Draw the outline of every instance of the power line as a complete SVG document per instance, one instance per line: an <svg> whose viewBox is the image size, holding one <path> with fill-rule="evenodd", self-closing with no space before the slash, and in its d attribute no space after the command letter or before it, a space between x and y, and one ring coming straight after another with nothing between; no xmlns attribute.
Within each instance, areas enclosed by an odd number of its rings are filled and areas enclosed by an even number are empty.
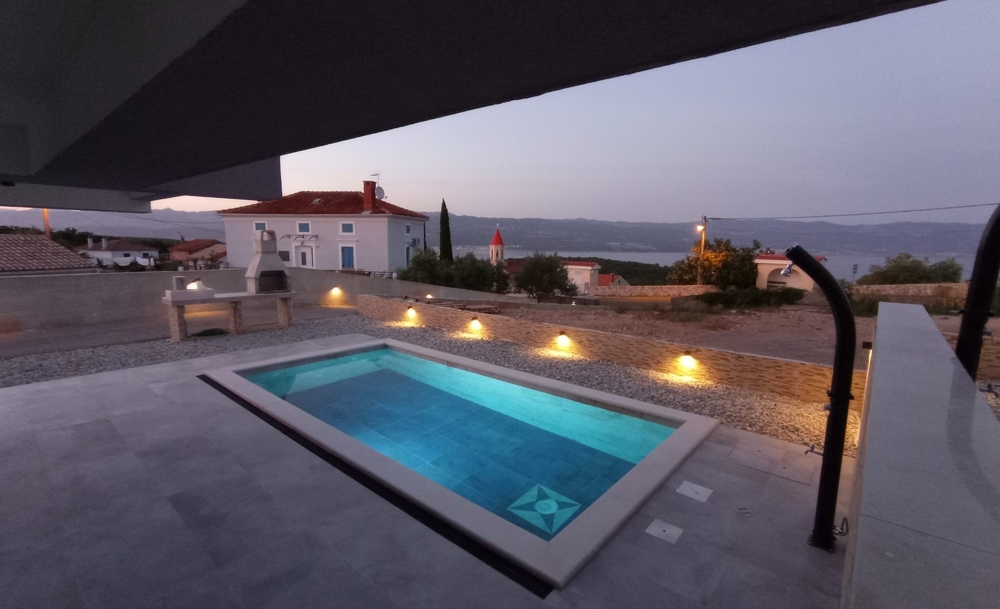
<svg viewBox="0 0 1000 609"><path fill-rule="evenodd" d="M733 217L719 218L710 218L710 220L730 220L734 221L745 220L788 220L854 217L911 213L984 207L996 207L1000 204L996 203L985 203L983 204L975 204L952 206L945 206L928 208L872 212L862 212L839 214L805 215L801 216L746 217L732 218Z"/></svg>

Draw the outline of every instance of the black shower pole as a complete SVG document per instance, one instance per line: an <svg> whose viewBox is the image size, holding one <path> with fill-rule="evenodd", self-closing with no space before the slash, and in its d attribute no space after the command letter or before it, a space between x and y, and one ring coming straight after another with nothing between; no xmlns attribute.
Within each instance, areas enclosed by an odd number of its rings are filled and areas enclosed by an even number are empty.
<svg viewBox="0 0 1000 609"><path fill-rule="evenodd" d="M987 223L981 238L971 276L965 306L961 312L962 318L955 352L960 362L972 379L976 380L983 342L983 331L989 318L992 314L991 308L1000 270L1000 206L998 206Z"/></svg>
<svg viewBox="0 0 1000 609"><path fill-rule="evenodd" d="M848 296L833 275L818 261L799 245L785 251L786 256L818 285L831 306L836 328L836 339L830 395L830 412L828 416L813 529L808 541L810 545L833 552L835 544L834 532L836 509L850 400L854 397L851 392L856 343L856 329L854 317Z"/></svg>

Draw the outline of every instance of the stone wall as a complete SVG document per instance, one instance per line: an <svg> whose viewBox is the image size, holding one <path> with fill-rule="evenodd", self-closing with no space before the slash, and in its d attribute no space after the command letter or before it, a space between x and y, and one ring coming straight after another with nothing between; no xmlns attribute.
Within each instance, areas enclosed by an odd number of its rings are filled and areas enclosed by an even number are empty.
<svg viewBox="0 0 1000 609"><path fill-rule="evenodd" d="M593 289L594 296L609 298L620 297L624 298L641 297L679 297L699 295L704 293L718 291L714 286L702 285L660 285L656 286L600 286Z"/></svg>
<svg viewBox="0 0 1000 609"><path fill-rule="evenodd" d="M959 283L911 284L879 285L853 285L850 289L851 296L860 297L877 298L882 301L916 304L954 308L961 308L964 304L968 288L968 281Z"/></svg>
<svg viewBox="0 0 1000 609"><path fill-rule="evenodd" d="M582 356L665 373L673 379L707 381L751 390L771 393L808 402L827 402L832 372L831 367L741 353L696 347L639 337L533 322L496 315L476 314L440 306L414 303L374 296L363 295L358 297L358 309L361 314L378 320L438 328L469 338L497 339L515 342L539 349L553 357ZM860 409L866 378L865 372L855 371L854 378L852 408ZM562 330L570 340L567 346L558 346L557 339ZM483 327L477 331L471 329L470 323L475 315ZM693 367L685 366L685 354L693 358ZM412 306L416 314L412 317L407 316L407 309Z"/></svg>
<svg viewBox="0 0 1000 609"><path fill-rule="evenodd" d="M189 281L199 277L206 286L218 292L241 292L246 290L245 269L166 272L100 273L66 275L0 276L0 328L11 330L74 325L110 321L125 323L135 320L161 319L166 323L169 308L161 303L164 291L171 288L173 275L184 275ZM315 304L327 306L354 306L359 293L422 297L431 294L438 298L460 298L512 302L529 302L525 297L498 295L390 279L376 278L330 271L290 268L291 286L295 293L293 304ZM220 307L216 305L198 305L187 308L192 312ZM259 306L274 307L269 301ZM333 293L334 286L341 288L338 294Z"/></svg>

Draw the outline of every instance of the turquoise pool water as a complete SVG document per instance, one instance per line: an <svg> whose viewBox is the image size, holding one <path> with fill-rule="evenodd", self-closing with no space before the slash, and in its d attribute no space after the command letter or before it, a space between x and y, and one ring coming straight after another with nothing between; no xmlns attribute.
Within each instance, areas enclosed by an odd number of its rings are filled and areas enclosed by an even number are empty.
<svg viewBox="0 0 1000 609"><path fill-rule="evenodd" d="M672 433L674 428L563 398L387 349L378 350L248 375L248 380L413 470L543 539L551 539Z"/></svg>

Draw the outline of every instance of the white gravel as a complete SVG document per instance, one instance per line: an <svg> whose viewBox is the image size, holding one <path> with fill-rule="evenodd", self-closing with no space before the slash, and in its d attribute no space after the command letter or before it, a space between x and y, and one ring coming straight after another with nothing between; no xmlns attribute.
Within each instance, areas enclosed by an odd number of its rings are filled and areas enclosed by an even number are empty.
<svg viewBox="0 0 1000 609"><path fill-rule="evenodd" d="M262 331L242 335L196 338L180 343L157 340L19 357L0 361L0 388L107 371L195 358L235 351L253 349L341 334L357 333L394 339L635 399L712 417L729 426L800 444L814 444L821 451L827 415L820 404L804 403L777 396L708 383L695 384L672 381L659 373L601 361L547 357L519 344L500 341L481 341L453 338L437 329L394 327L356 315L299 321L291 329ZM854 456L859 419L853 411L849 420L846 454Z"/></svg>

